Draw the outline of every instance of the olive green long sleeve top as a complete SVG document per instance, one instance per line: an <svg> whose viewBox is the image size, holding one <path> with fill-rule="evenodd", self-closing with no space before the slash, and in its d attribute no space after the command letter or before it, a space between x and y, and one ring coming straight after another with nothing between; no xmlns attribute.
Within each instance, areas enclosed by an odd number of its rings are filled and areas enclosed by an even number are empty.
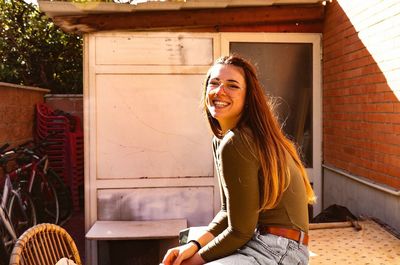
<svg viewBox="0 0 400 265"><path fill-rule="evenodd" d="M266 225L293 228L308 232L308 216L307 199L305 187L301 174L291 158L288 158L290 177L290 183L277 206L273 209L263 211L259 212L260 201L259 180L260 163L258 159L254 154L254 143L249 143L237 130L229 131L222 140L214 137L213 142L213 147L214 159L220 187L221 201L221 209L209 225L207 231L213 234L215 238L211 241L199 251L200 256L207 262L229 255L247 243L252 237L256 229L257 225Z"/></svg>

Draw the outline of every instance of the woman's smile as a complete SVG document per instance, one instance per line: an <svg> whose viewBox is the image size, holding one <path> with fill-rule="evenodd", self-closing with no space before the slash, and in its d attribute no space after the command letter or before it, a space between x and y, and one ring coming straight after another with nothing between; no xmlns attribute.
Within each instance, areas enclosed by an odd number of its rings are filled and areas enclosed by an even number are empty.
<svg viewBox="0 0 400 265"><path fill-rule="evenodd" d="M230 104L230 103L219 100L214 100L212 101L215 107L218 108L224 108Z"/></svg>

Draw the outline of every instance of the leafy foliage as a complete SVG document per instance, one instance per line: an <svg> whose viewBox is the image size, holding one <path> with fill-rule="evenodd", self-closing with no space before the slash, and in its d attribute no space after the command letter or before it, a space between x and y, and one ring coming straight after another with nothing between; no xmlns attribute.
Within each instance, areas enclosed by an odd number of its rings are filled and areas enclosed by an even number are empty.
<svg viewBox="0 0 400 265"><path fill-rule="evenodd" d="M61 31L52 21L39 11L37 6L26 3L22 0L0 0L0 81L51 89L51 93L82 93L82 37L77 35L68 34Z"/></svg>

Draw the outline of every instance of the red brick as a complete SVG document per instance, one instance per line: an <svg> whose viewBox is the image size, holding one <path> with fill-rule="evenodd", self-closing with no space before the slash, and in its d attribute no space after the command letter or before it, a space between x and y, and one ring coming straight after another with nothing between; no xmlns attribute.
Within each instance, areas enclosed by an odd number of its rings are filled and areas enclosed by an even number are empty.
<svg viewBox="0 0 400 265"><path fill-rule="evenodd" d="M389 96L388 98L387 92L381 92L377 93L371 93L367 95L368 101L370 103L379 103L388 102L392 102L391 98Z"/></svg>
<svg viewBox="0 0 400 265"><path fill-rule="evenodd" d="M394 188L399 190L400 188L400 178L398 177L387 177L387 185L388 185Z"/></svg>
<svg viewBox="0 0 400 265"><path fill-rule="evenodd" d="M386 101L395 102L397 103L399 101L396 96L392 91L388 92L385 92L384 95L384 100Z"/></svg>
<svg viewBox="0 0 400 265"><path fill-rule="evenodd" d="M365 92L383 92L392 91L386 82L382 82L382 83L369 84L367 87L367 91Z"/></svg>
<svg viewBox="0 0 400 265"><path fill-rule="evenodd" d="M394 103L381 103L377 104L377 111L384 112L388 112L393 113L394 111Z"/></svg>
<svg viewBox="0 0 400 265"><path fill-rule="evenodd" d="M379 67L375 64L367 65L367 62L365 62L366 64L362 69L362 75L366 75L378 73L382 73Z"/></svg>
<svg viewBox="0 0 400 265"><path fill-rule="evenodd" d="M373 132L374 133L369 133L365 136L369 139L378 141L382 143L393 144L394 144L398 145L400 142L400 135L388 134L381 133L377 133Z"/></svg>
<svg viewBox="0 0 400 265"><path fill-rule="evenodd" d="M367 130L379 133L388 133L390 134L395 133L395 125L391 123L369 123L366 127Z"/></svg>
<svg viewBox="0 0 400 265"><path fill-rule="evenodd" d="M343 54L345 54L349 53L363 49L365 49L365 48L364 44L360 41L361 42L355 42L349 45L343 47Z"/></svg>
<svg viewBox="0 0 400 265"><path fill-rule="evenodd" d="M328 61L337 59L339 57L343 55L344 54L343 49L336 49L338 50L334 50L330 52L324 52L324 60Z"/></svg>
<svg viewBox="0 0 400 265"><path fill-rule="evenodd" d="M351 22L350 24L351 26L350 26L343 31L343 33L344 37L353 36L353 35L357 35L356 29L355 29L353 25L351 25Z"/></svg>
<svg viewBox="0 0 400 265"><path fill-rule="evenodd" d="M349 172L355 175L359 176L368 177L369 171L369 170L359 166L356 165L358 164L349 164L348 167Z"/></svg>
<svg viewBox="0 0 400 265"><path fill-rule="evenodd" d="M359 34L355 34L348 36L343 39L343 45L345 46L356 45L354 44L361 45L363 48L364 46L364 45L360 39L358 35Z"/></svg>
<svg viewBox="0 0 400 265"><path fill-rule="evenodd" d="M397 113L400 113L400 102L395 102L397 103L393 103L393 111Z"/></svg>
<svg viewBox="0 0 400 265"><path fill-rule="evenodd" d="M379 172L374 171L370 171L369 178L374 181L377 182L387 185L389 185L391 177L378 171Z"/></svg>
<svg viewBox="0 0 400 265"><path fill-rule="evenodd" d="M343 60L344 58L345 62L349 62L355 60L363 58L368 58L372 60L374 60L373 59L367 49L360 49L362 50L357 50L346 54L343 56Z"/></svg>
<svg viewBox="0 0 400 265"><path fill-rule="evenodd" d="M364 86L352 86L354 87L350 87L349 90L349 94L354 95L358 95L366 93L364 92L365 88Z"/></svg>
<svg viewBox="0 0 400 265"><path fill-rule="evenodd" d="M367 78L367 82L370 83L382 83L386 82L386 78L383 74L379 73L374 73L376 74L366 75L365 78Z"/></svg>

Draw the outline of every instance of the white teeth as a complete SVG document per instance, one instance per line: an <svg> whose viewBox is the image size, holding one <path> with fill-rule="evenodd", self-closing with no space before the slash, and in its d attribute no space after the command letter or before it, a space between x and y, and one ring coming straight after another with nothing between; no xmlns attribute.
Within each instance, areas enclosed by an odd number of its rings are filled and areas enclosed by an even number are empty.
<svg viewBox="0 0 400 265"><path fill-rule="evenodd" d="M228 105L228 103L220 101L215 101L213 102L215 106L220 107L224 107Z"/></svg>

